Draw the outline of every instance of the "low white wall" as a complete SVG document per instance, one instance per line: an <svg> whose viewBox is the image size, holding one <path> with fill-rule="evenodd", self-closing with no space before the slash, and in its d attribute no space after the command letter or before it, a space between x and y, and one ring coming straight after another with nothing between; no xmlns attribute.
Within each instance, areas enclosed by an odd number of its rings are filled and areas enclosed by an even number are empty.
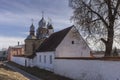
<svg viewBox="0 0 120 80"><path fill-rule="evenodd" d="M12 56L11 62L12 61L23 66L25 66L25 58L23 57L18 57Z"/></svg>
<svg viewBox="0 0 120 80"><path fill-rule="evenodd" d="M92 60L84 60L74 59L76 60L68 59L55 59L54 68L54 72L57 74L72 78L72 79L79 80L120 80L120 61L108 61Z"/></svg>
<svg viewBox="0 0 120 80"><path fill-rule="evenodd" d="M36 55L37 53L36 60L36 66L40 68L47 69L45 70L53 71L54 57L54 52L37 52ZM50 63L50 56L52 56L52 63ZM45 60L44 56L46 56L46 62L43 61ZM41 62L40 59L40 55L41 57Z"/></svg>
<svg viewBox="0 0 120 80"><path fill-rule="evenodd" d="M36 56L33 58L27 58L27 65L28 67L32 67L37 66L37 57Z"/></svg>

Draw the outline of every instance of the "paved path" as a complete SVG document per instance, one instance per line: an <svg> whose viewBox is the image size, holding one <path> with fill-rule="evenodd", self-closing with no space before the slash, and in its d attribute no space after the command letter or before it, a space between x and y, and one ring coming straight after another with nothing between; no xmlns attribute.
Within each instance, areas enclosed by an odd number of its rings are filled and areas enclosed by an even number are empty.
<svg viewBox="0 0 120 80"><path fill-rule="evenodd" d="M7 67L11 68L11 69L20 73L26 77L31 80L41 80L43 79L39 79L39 78L28 73L14 66L12 66L6 63L4 63Z"/></svg>

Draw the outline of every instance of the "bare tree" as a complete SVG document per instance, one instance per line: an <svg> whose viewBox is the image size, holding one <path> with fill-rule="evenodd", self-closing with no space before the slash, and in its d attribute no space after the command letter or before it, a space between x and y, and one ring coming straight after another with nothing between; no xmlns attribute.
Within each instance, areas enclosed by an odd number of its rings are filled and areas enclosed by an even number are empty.
<svg viewBox="0 0 120 80"><path fill-rule="evenodd" d="M105 45L105 56L111 56L112 49L113 45L115 30L115 26L120 22L118 21L120 17L120 0L69 0L70 4L69 2L70 7L72 7L74 11L74 15L72 17L72 21L73 19L75 23L79 26L82 31L84 31L85 34L90 35L87 37L94 37L98 39L99 38Z"/></svg>

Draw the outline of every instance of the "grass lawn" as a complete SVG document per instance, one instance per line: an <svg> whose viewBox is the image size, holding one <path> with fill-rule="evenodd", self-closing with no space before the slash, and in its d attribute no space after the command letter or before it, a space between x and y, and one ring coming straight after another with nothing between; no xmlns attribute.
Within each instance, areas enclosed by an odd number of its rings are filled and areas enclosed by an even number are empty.
<svg viewBox="0 0 120 80"><path fill-rule="evenodd" d="M5 66L0 62L0 80L30 80L28 79L21 74L12 70Z"/></svg>
<svg viewBox="0 0 120 80"><path fill-rule="evenodd" d="M17 67L33 75L38 77L39 78L43 79L44 80L73 80L62 76L57 75L52 72L41 69L40 69L36 67L30 68L32 67L27 67L27 68L12 62L6 62L9 64Z"/></svg>

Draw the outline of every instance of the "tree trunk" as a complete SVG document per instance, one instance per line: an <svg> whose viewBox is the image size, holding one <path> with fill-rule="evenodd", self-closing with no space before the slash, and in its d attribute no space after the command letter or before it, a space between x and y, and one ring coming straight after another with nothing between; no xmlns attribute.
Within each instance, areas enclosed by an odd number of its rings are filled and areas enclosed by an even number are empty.
<svg viewBox="0 0 120 80"><path fill-rule="evenodd" d="M108 41L105 46L106 46L105 57L107 57L111 56L112 51L113 39L112 42Z"/></svg>
<svg viewBox="0 0 120 80"><path fill-rule="evenodd" d="M105 51L105 57L107 57L111 56L113 43L114 35L114 22L113 21L109 24L110 26L108 28L108 36L107 41L105 45L106 50Z"/></svg>

